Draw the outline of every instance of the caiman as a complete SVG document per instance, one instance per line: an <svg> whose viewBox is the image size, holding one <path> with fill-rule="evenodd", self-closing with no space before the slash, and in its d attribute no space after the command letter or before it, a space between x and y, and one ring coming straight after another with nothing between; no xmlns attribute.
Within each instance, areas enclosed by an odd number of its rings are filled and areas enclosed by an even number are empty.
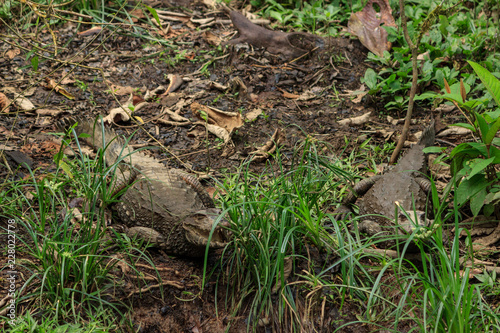
<svg viewBox="0 0 500 333"><path fill-rule="evenodd" d="M168 168L160 162L141 151L134 151L123 138L117 135L112 129L104 128L96 122L80 118L67 120L60 123L58 128L67 128L77 122L75 131L78 136L84 133L90 135L82 139L95 149L103 149L105 153L106 165L111 166L117 165L116 180L112 187L116 189L126 189L119 202L113 207L122 223L130 228L126 231L130 235L138 235L147 239L171 254L180 256L199 257L204 255L211 230L221 214L221 210L216 208L212 199L196 178L192 175L177 169ZM215 228L209 243L209 248L220 248L226 245L228 233L220 225L228 223L222 220Z"/></svg>
<svg viewBox="0 0 500 333"><path fill-rule="evenodd" d="M430 180L425 177L427 166L426 157L422 149L433 144L435 139L434 120L425 128L419 142L411 148L392 169L386 173L365 179L356 184L351 191L345 198L335 213L343 217L352 212L351 206L359 199L359 215L370 215L359 223L359 230L368 234L373 235L382 232L386 234L395 234L395 204L399 206L398 212L407 211L411 217L416 216L418 222L409 220L402 214L398 214L398 225L404 228L399 233L411 232L416 223L422 224L425 219L426 206L431 186Z"/></svg>

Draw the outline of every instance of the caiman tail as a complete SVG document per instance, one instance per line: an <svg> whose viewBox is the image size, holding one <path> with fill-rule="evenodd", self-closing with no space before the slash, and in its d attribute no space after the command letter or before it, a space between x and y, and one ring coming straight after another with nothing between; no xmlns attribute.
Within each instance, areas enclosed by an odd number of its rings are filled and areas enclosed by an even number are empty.
<svg viewBox="0 0 500 333"><path fill-rule="evenodd" d="M134 150L129 146L128 146L123 138L117 135L114 130L103 125L98 120L94 121L82 118L70 118L63 120L57 124L58 130L65 131L77 122L77 125L74 129L79 139L84 141L89 145L96 149L105 149L105 156L107 165L110 166L120 160L129 161L130 163L131 154ZM83 134L87 134L90 136L79 137Z"/></svg>
<svg viewBox="0 0 500 333"><path fill-rule="evenodd" d="M432 120L429 126L424 129L421 137L419 141L418 140L418 145L423 145L426 147L428 147L434 144L435 138L435 122L436 121Z"/></svg>

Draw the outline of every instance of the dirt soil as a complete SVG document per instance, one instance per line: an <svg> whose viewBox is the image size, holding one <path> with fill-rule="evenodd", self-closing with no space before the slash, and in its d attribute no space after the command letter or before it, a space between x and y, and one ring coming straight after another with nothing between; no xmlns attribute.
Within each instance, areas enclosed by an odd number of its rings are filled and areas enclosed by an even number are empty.
<svg viewBox="0 0 500 333"><path fill-rule="evenodd" d="M346 37L329 39L325 49L293 62L285 62L275 55L244 45L219 49L214 45L231 38L235 31L231 24L215 24L208 28L200 28L198 23L171 21L168 29L154 35L168 42L173 47L161 46L133 36L132 27L117 32L109 26L98 34L78 34L92 27L69 23L59 27L56 33L60 47L54 60L40 58L38 72L34 73L30 59L26 60L26 52L6 43L0 46L0 77L2 92L12 99L20 92L35 105L35 110L23 111L13 105L0 118L0 139L7 152L7 157L14 169L20 160L29 162L39 175L55 169L52 160L61 142L49 133L55 132L54 124L61 119L74 116L90 117L107 116L111 109L118 107L117 100L124 104L133 93L136 107L149 92L181 78L183 83L174 91L156 98L132 114L141 126L132 121L117 121L113 126L119 133L129 136L136 132L131 141L135 147L164 145L167 149L152 150L152 154L170 166L202 174L209 170L212 177L236 169L251 153L268 141L278 128L286 135L281 152L286 156L297 142L308 136L329 143L338 154L345 150L345 136L351 141L350 151L362 134L362 139L372 136L374 144L383 143L387 132L400 131L402 124L392 125L386 121L387 114L397 119L405 115L384 110L383 103L376 103L368 96L357 99L353 92L361 88L361 80L367 67L367 51L358 40ZM224 307L225 289L220 287L216 293L214 277L200 294L203 260L172 258L159 251L151 250L153 260L161 270L162 281L171 281L165 286L163 296L156 287L149 293L135 294L129 298L133 307L132 318L141 332L224 332L229 326L229 332L246 331L249 318L244 313L237 317ZM242 126L233 130L230 141L226 142L207 131L193 112L193 102L224 111L240 113L244 120ZM328 332L346 322L356 321L355 308L347 304L340 313L333 305L327 305L320 331ZM228 14L211 10L200 4L189 4L196 18L212 17L227 20ZM337 121L362 115L372 111L370 121L359 127L342 127ZM430 111L417 108L412 133L421 130L431 117ZM369 327L352 325L339 330L343 332L370 332ZM42 31L37 39L45 44L53 40L49 31ZM265 161L251 163L254 172L265 167ZM21 168L15 177L24 178L28 173ZM74 99L67 98L59 88L64 88ZM5 167L0 172L3 177L10 177ZM58 82L58 88L53 89L50 80ZM167 116L166 109L179 116ZM271 331L270 327L260 327L262 331ZM215 262L216 252L210 262L211 267ZM28 42L20 42L21 46L28 47ZM167 75L178 75L173 79L168 79Z"/></svg>

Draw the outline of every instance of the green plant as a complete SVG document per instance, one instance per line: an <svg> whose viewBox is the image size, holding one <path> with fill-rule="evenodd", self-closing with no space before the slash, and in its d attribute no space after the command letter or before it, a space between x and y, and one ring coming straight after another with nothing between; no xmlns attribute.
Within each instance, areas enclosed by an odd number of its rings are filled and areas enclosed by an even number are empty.
<svg viewBox="0 0 500 333"><path fill-rule="evenodd" d="M480 113L479 110L488 108L491 98L500 106L500 81L485 69L476 63L469 61L476 74L489 92L489 96L473 99L466 99L467 91L471 89L462 82L447 88L447 93L441 97L454 102L463 111L469 122L456 124L454 126L464 127L470 130L479 138L480 142L465 142L453 149L450 155L452 162L452 171L458 182L457 192L458 204L462 205L470 200L470 207L472 212L476 217L483 208L486 215L491 215L494 211L497 215L496 204L500 201L500 176L496 171L494 166L500 164L500 139L496 137L500 127L500 109Z"/></svg>
<svg viewBox="0 0 500 333"><path fill-rule="evenodd" d="M466 83L471 84L476 80L475 74L461 73L460 69L466 65L465 59L485 60L490 66L489 70L493 72L500 72L499 53L488 51L495 47L495 36L499 33L498 26L493 23L493 16L479 15L484 8L485 4L480 2L476 4L473 11L459 3L446 9L440 9L437 14L432 14L441 1L427 0L418 2L418 6L414 6L412 1L405 1L405 12L408 18L408 27L410 38L417 40L418 52L419 75L418 84L421 91L431 92L444 88L445 80L451 85L460 82L460 75ZM388 40L394 44L392 52L384 52L384 56L379 56L369 53L368 59L380 67L373 69L368 67L362 80L369 87L369 94L380 96L386 103L385 108L401 110L406 107L408 100L407 95L411 85L411 52L404 40L402 31L397 31L389 27L385 27L389 34ZM480 89L476 88L472 93L479 93ZM417 97L416 101L426 99ZM422 32L424 26L427 30Z"/></svg>
<svg viewBox="0 0 500 333"><path fill-rule="evenodd" d="M294 298L294 288L287 286L286 282L297 262L304 254L308 243L322 251L330 252L338 246L323 226L326 216L322 208L329 199L329 189L335 187L347 174L329 163L324 163L318 155L316 144L312 139L307 139L295 152L291 166L285 169L278 150L274 156L276 161L270 164L268 169L258 175L252 174L248 168L248 164L244 165L238 174L226 178L222 186L223 192L228 194L223 198L223 206L230 217L233 240L222 258L222 265L226 271L225 280L231 288L227 306L234 310L235 315L239 311L243 301L249 297L251 306L249 326L261 319L277 316L281 320L286 312L293 313L297 311L296 304L289 301ZM300 322L294 321L294 325L301 326ZM344 237L341 232L337 237Z"/></svg>
<svg viewBox="0 0 500 333"><path fill-rule="evenodd" d="M108 185L108 178L115 178L116 165L106 166L103 151L99 151L95 159L88 159L79 148L75 153L76 159L70 160L65 157L62 150L54 158L59 167L56 172L47 174L41 180L31 171L31 178L23 182L16 182L1 201L2 211L1 217L9 219L16 229L25 231L18 234L16 251L21 259L16 263L28 273L24 279L24 284L17 290L16 303L27 305L29 310L35 307L40 311L48 312L53 323L76 323L91 320L108 327L126 322L127 318L117 318L112 313L121 312L128 307L121 301L111 296L118 285L113 272L120 261L131 267L133 272L139 274L132 264L139 259L145 259L151 263L144 253L127 242L120 241L120 235L114 235L119 245L124 244L123 251L127 260L113 258L109 253L110 247L115 247L107 236L105 212L104 208L115 201L116 191ZM81 213L71 207L70 197L82 202ZM28 327L37 327L28 323Z"/></svg>

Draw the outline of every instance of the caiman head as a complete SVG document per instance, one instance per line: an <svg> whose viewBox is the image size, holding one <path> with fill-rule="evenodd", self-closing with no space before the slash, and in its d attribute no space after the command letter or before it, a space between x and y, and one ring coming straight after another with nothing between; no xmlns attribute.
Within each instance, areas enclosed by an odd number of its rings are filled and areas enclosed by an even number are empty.
<svg viewBox="0 0 500 333"><path fill-rule="evenodd" d="M211 230L221 214L221 210L216 208L210 208L201 210L194 213L185 218L183 222L183 228L185 231L185 237L188 242L198 247L206 247L208 242ZM225 247L229 240L230 234L224 227L228 227L229 223L224 219L221 219L217 224L210 240L209 247L213 249Z"/></svg>

